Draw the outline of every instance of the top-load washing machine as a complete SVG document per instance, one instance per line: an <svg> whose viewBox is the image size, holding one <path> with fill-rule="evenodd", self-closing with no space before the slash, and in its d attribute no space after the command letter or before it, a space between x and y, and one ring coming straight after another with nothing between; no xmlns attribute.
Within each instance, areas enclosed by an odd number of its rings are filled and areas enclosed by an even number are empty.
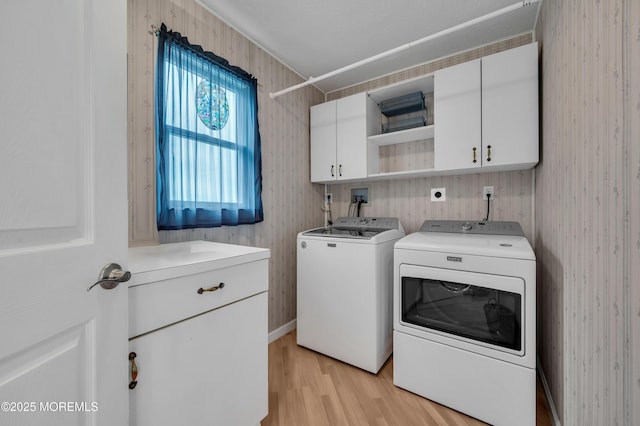
<svg viewBox="0 0 640 426"><path fill-rule="evenodd" d="M418 231L396 242L394 256L394 384L405 389L494 425L536 425L536 265L534 252L517 222L426 221Z"/></svg>
<svg viewBox="0 0 640 426"><path fill-rule="evenodd" d="M376 374L392 352L393 244L405 235L402 226L397 218L372 217L343 217L337 219L331 227L317 228L299 233L297 237L297 343L301 345Z"/></svg>

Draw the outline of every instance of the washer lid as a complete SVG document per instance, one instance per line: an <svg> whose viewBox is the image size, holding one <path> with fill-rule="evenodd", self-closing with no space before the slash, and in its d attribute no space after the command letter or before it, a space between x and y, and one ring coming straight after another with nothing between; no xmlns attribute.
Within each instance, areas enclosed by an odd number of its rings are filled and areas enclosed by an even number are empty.
<svg viewBox="0 0 640 426"><path fill-rule="evenodd" d="M306 236L322 236L340 238L365 239L370 239L381 233L387 231L383 229L371 231L367 230L361 230L356 228L352 229L344 229L333 227L325 227L304 231L302 234Z"/></svg>
<svg viewBox="0 0 640 426"><path fill-rule="evenodd" d="M379 217L338 217L331 227L317 228L302 232L303 236L323 236L333 238L371 239L382 233L391 230L399 231L404 236L404 231L398 219L399 218Z"/></svg>
<svg viewBox="0 0 640 426"><path fill-rule="evenodd" d="M535 260L535 255L526 237L507 235L486 235L430 232L415 232L397 241L394 247L398 250L410 250L457 254L497 257L513 259Z"/></svg>

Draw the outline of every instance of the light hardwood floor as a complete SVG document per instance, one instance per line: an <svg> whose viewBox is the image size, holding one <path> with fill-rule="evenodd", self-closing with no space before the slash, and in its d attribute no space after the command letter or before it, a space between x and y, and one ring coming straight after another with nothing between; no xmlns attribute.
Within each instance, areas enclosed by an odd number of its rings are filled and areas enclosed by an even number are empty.
<svg viewBox="0 0 640 426"><path fill-rule="evenodd" d="M486 424L477 420L399 388L393 385L393 359L388 360L379 373L375 375L297 345L295 330L269 345L269 415L261 422L261 426L288 426L387 425L410 426L447 425L466 426ZM538 379L537 425L552 425L546 398Z"/></svg>

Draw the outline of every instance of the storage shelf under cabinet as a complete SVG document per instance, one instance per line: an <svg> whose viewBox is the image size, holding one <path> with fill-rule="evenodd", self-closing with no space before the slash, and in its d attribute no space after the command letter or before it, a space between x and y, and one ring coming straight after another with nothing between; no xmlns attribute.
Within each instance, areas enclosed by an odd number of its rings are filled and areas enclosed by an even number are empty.
<svg viewBox="0 0 640 426"><path fill-rule="evenodd" d="M386 177L403 176L424 175L424 170L433 170L433 140L434 136L433 105L434 75L429 74L370 91L367 95L376 103L377 107L366 119L376 123L373 127L376 131L368 135L367 142L368 148L367 179L380 179ZM421 164L414 165L416 170L406 170L400 171L388 166L394 159L389 157L403 156L405 146L427 143L431 152ZM401 130L391 131L386 133L382 132L382 119L387 120L386 116L411 120L417 118L417 122L426 124ZM389 107L385 106L385 102L393 104ZM418 150L423 153L423 148ZM410 162L416 161L412 158Z"/></svg>
<svg viewBox="0 0 640 426"><path fill-rule="evenodd" d="M432 139L434 136L434 125L427 125L429 126L417 127L410 129L376 135L370 136L368 138L368 142L373 145L380 146L392 145L421 140Z"/></svg>

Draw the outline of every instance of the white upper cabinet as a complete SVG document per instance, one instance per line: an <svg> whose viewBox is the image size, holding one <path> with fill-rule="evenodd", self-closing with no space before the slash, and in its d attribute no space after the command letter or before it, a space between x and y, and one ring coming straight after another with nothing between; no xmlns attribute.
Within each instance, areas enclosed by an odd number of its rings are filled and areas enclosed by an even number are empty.
<svg viewBox="0 0 640 426"><path fill-rule="evenodd" d="M434 121L435 125L434 136L434 162L437 170L465 169L481 167L482 148L481 131L481 64L479 59L440 70L434 73Z"/></svg>
<svg viewBox="0 0 640 426"><path fill-rule="evenodd" d="M436 72L434 96L435 110L435 168L444 171L458 170L462 173L481 167L485 170L501 171L532 168L538 161L538 91L537 42L447 68Z"/></svg>
<svg viewBox="0 0 640 426"><path fill-rule="evenodd" d="M530 169L539 162L538 105L538 55L537 42L436 71L433 75L426 75L311 107L311 181L324 183L341 180L380 179ZM416 94L429 101L421 113L427 117L416 125L414 110L405 113L401 107L397 116L383 108L396 101L413 99ZM389 145L395 145L392 150L380 149ZM411 153L415 151L420 152L421 158ZM389 170L389 158L393 164L393 169Z"/></svg>
<svg viewBox="0 0 640 426"><path fill-rule="evenodd" d="M337 180L366 178L367 173L367 104L369 100L367 94L363 92L337 100L337 153L336 157L337 167Z"/></svg>
<svg viewBox="0 0 640 426"><path fill-rule="evenodd" d="M310 129L311 182L331 181L336 179L336 144L337 136L336 131L337 127L336 120L336 101L331 101L311 107L310 116Z"/></svg>
<svg viewBox="0 0 640 426"><path fill-rule="evenodd" d="M368 123L367 118L368 104L373 103L368 98L366 92L353 95L311 107L311 182L328 182L338 180L349 180L367 178L367 145Z"/></svg>
<svg viewBox="0 0 640 426"><path fill-rule="evenodd" d="M482 165L495 167L501 170L530 168L536 165L539 159L538 96L538 48L536 42L524 46L508 50L482 58L482 134L483 152Z"/></svg>

